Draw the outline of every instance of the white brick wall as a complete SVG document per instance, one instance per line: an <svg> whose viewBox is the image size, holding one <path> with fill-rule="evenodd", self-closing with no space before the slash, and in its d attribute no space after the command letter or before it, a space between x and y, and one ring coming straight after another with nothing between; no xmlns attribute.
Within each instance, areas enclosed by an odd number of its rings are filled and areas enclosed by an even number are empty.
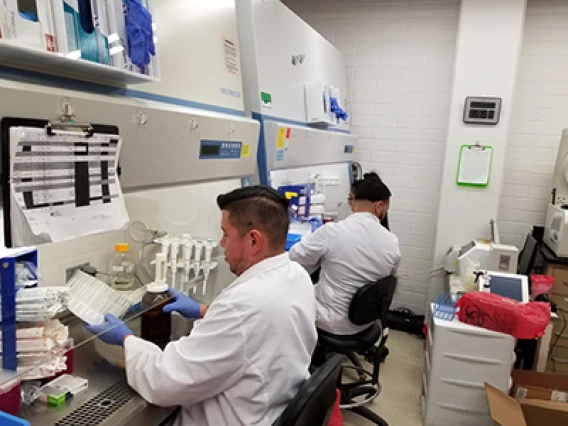
<svg viewBox="0 0 568 426"><path fill-rule="evenodd" d="M508 144L504 184L501 200L499 222L503 242L521 245L526 234L533 224L542 225L544 224L552 177L562 130L568 126L568 2L564 0L529 0L528 5L518 85L514 106L511 130Z"/></svg>
<svg viewBox="0 0 568 426"><path fill-rule="evenodd" d="M347 61L350 93L350 102L347 109L352 116L352 131L361 137L357 155L365 170L376 169L394 193L389 217L393 231L399 236L403 257L399 290L394 302L423 313L431 268L447 127L459 9L459 0L283 0L286 4L342 51Z"/></svg>

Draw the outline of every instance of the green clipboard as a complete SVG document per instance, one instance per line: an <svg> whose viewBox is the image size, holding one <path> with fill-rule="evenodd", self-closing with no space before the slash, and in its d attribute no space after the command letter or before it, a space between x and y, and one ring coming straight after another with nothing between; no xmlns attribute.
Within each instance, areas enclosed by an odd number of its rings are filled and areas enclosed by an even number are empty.
<svg viewBox="0 0 568 426"><path fill-rule="evenodd" d="M489 184L490 180L493 152L493 147L482 145L478 143L473 145L465 144L461 146L456 181L457 185L481 188L486 188Z"/></svg>

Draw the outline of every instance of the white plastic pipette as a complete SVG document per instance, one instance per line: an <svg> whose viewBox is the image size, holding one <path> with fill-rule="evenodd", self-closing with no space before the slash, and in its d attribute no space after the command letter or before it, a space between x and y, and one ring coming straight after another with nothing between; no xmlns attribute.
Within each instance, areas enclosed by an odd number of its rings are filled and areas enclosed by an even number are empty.
<svg viewBox="0 0 568 426"><path fill-rule="evenodd" d="M161 254L162 252L165 256L165 261L167 264L169 255L171 242L167 237L164 237L161 244L162 245L162 249Z"/></svg>
<svg viewBox="0 0 568 426"><path fill-rule="evenodd" d="M183 283L187 280L189 280L189 276L191 271L191 256L193 249L193 243L191 240L187 240L184 244L183 249L183 256L184 278Z"/></svg>
<svg viewBox="0 0 568 426"><path fill-rule="evenodd" d="M171 269L172 277L172 287L178 290L179 290L176 286L176 276L178 265L179 243L178 241L174 241L171 246L170 258L170 262L169 265Z"/></svg>
<svg viewBox="0 0 568 426"><path fill-rule="evenodd" d="M197 241L195 244L195 251L194 255L193 268L195 272L195 278L197 278L199 274L201 259L203 249L203 245L202 241ZM193 289L193 293L196 294L196 286L194 286Z"/></svg>
<svg viewBox="0 0 568 426"><path fill-rule="evenodd" d="M206 294L207 280L208 280L211 268L211 258L213 249L217 244L213 240L209 239L204 243L205 249L205 259L203 265L203 283L202 294L204 295Z"/></svg>
<svg viewBox="0 0 568 426"><path fill-rule="evenodd" d="M163 253L158 253L156 254L155 265L155 282L158 283L165 283L166 281L166 271L167 265L166 267L167 261L166 263L167 258L165 254L162 252Z"/></svg>

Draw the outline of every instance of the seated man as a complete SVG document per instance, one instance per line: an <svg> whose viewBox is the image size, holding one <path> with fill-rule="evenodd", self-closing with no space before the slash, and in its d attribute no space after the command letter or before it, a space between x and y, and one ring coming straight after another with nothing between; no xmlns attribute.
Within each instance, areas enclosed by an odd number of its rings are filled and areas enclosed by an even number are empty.
<svg viewBox="0 0 568 426"><path fill-rule="evenodd" d="M350 322L348 316L349 306L354 295L359 288L367 284L396 273L401 256L397 237L381 225L381 220L387 215L391 193L385 184L378 178L366 178L358 184L352 206L354 213L342 221L324 225L312 234L304 238L290 249L290 258L307 267L321 265L319 280L315 286L317 305L317 326L323 330L338 335L356 334L366 329L368 325L356 326Z"/></svg>
<svg viewBox="0 0 568 426"><path fill-rule="evenodd" d="M176 311L188 318L204 318L196 322L190 335L168 344L162 352L158 346L134 336L124 323L112 316L106 316L109 324L86 327L93 333L105 333L99 336L104 342L125 346L127 383L150 403L162 406L181 406L182 410L174 423L178 426L208 425L215 426L272 425L308 377L308 369L317 338L315 326L316 308L313 286L307 273L299 264L290 261L284 250L289 224L288 201L276 191L267 187L246 187L218 196L217 202L222 212L221 226L223 233L221 245L225 250L225 258L231 270L238 278L222 292L208 308L174 290L170 290L176 300L162 309L167 312Z"/></svg>

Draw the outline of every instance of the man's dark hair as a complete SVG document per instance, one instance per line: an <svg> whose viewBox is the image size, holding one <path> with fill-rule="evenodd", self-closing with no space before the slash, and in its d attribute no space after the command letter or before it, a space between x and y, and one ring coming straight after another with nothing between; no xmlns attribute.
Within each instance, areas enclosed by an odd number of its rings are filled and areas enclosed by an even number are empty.
<svg viewBox="0 0 568 426"><path fill-rule="evenodd" d="M282 194L270 187L258 185L239 188L217 197L217 203L220 209L230 212L229 222L238 229L241 236L253 229L257 229L266 235L272 249L284 249L289 226L289 215L288 210L289 202Z"/></svg>
<svg viewBox="0 0 568 426"><path fill-rule="evenodd" d="M366 179L371 180L376 180L382 182L382 181L376 172L369 172L364 174L362 179L359 179L355 180L351 186L351 191L354 193L362 182L364 182Z"/></svg>
<svg viewBox="0 0 568 426"><path fill-rule="evenodd" d="M373 202L382 201L388 201L392 195L389 189L375 172L373 172L364 174L364 178L358 181L353 185L354 191L354 196L355 200L365 200Z"/></svg>

